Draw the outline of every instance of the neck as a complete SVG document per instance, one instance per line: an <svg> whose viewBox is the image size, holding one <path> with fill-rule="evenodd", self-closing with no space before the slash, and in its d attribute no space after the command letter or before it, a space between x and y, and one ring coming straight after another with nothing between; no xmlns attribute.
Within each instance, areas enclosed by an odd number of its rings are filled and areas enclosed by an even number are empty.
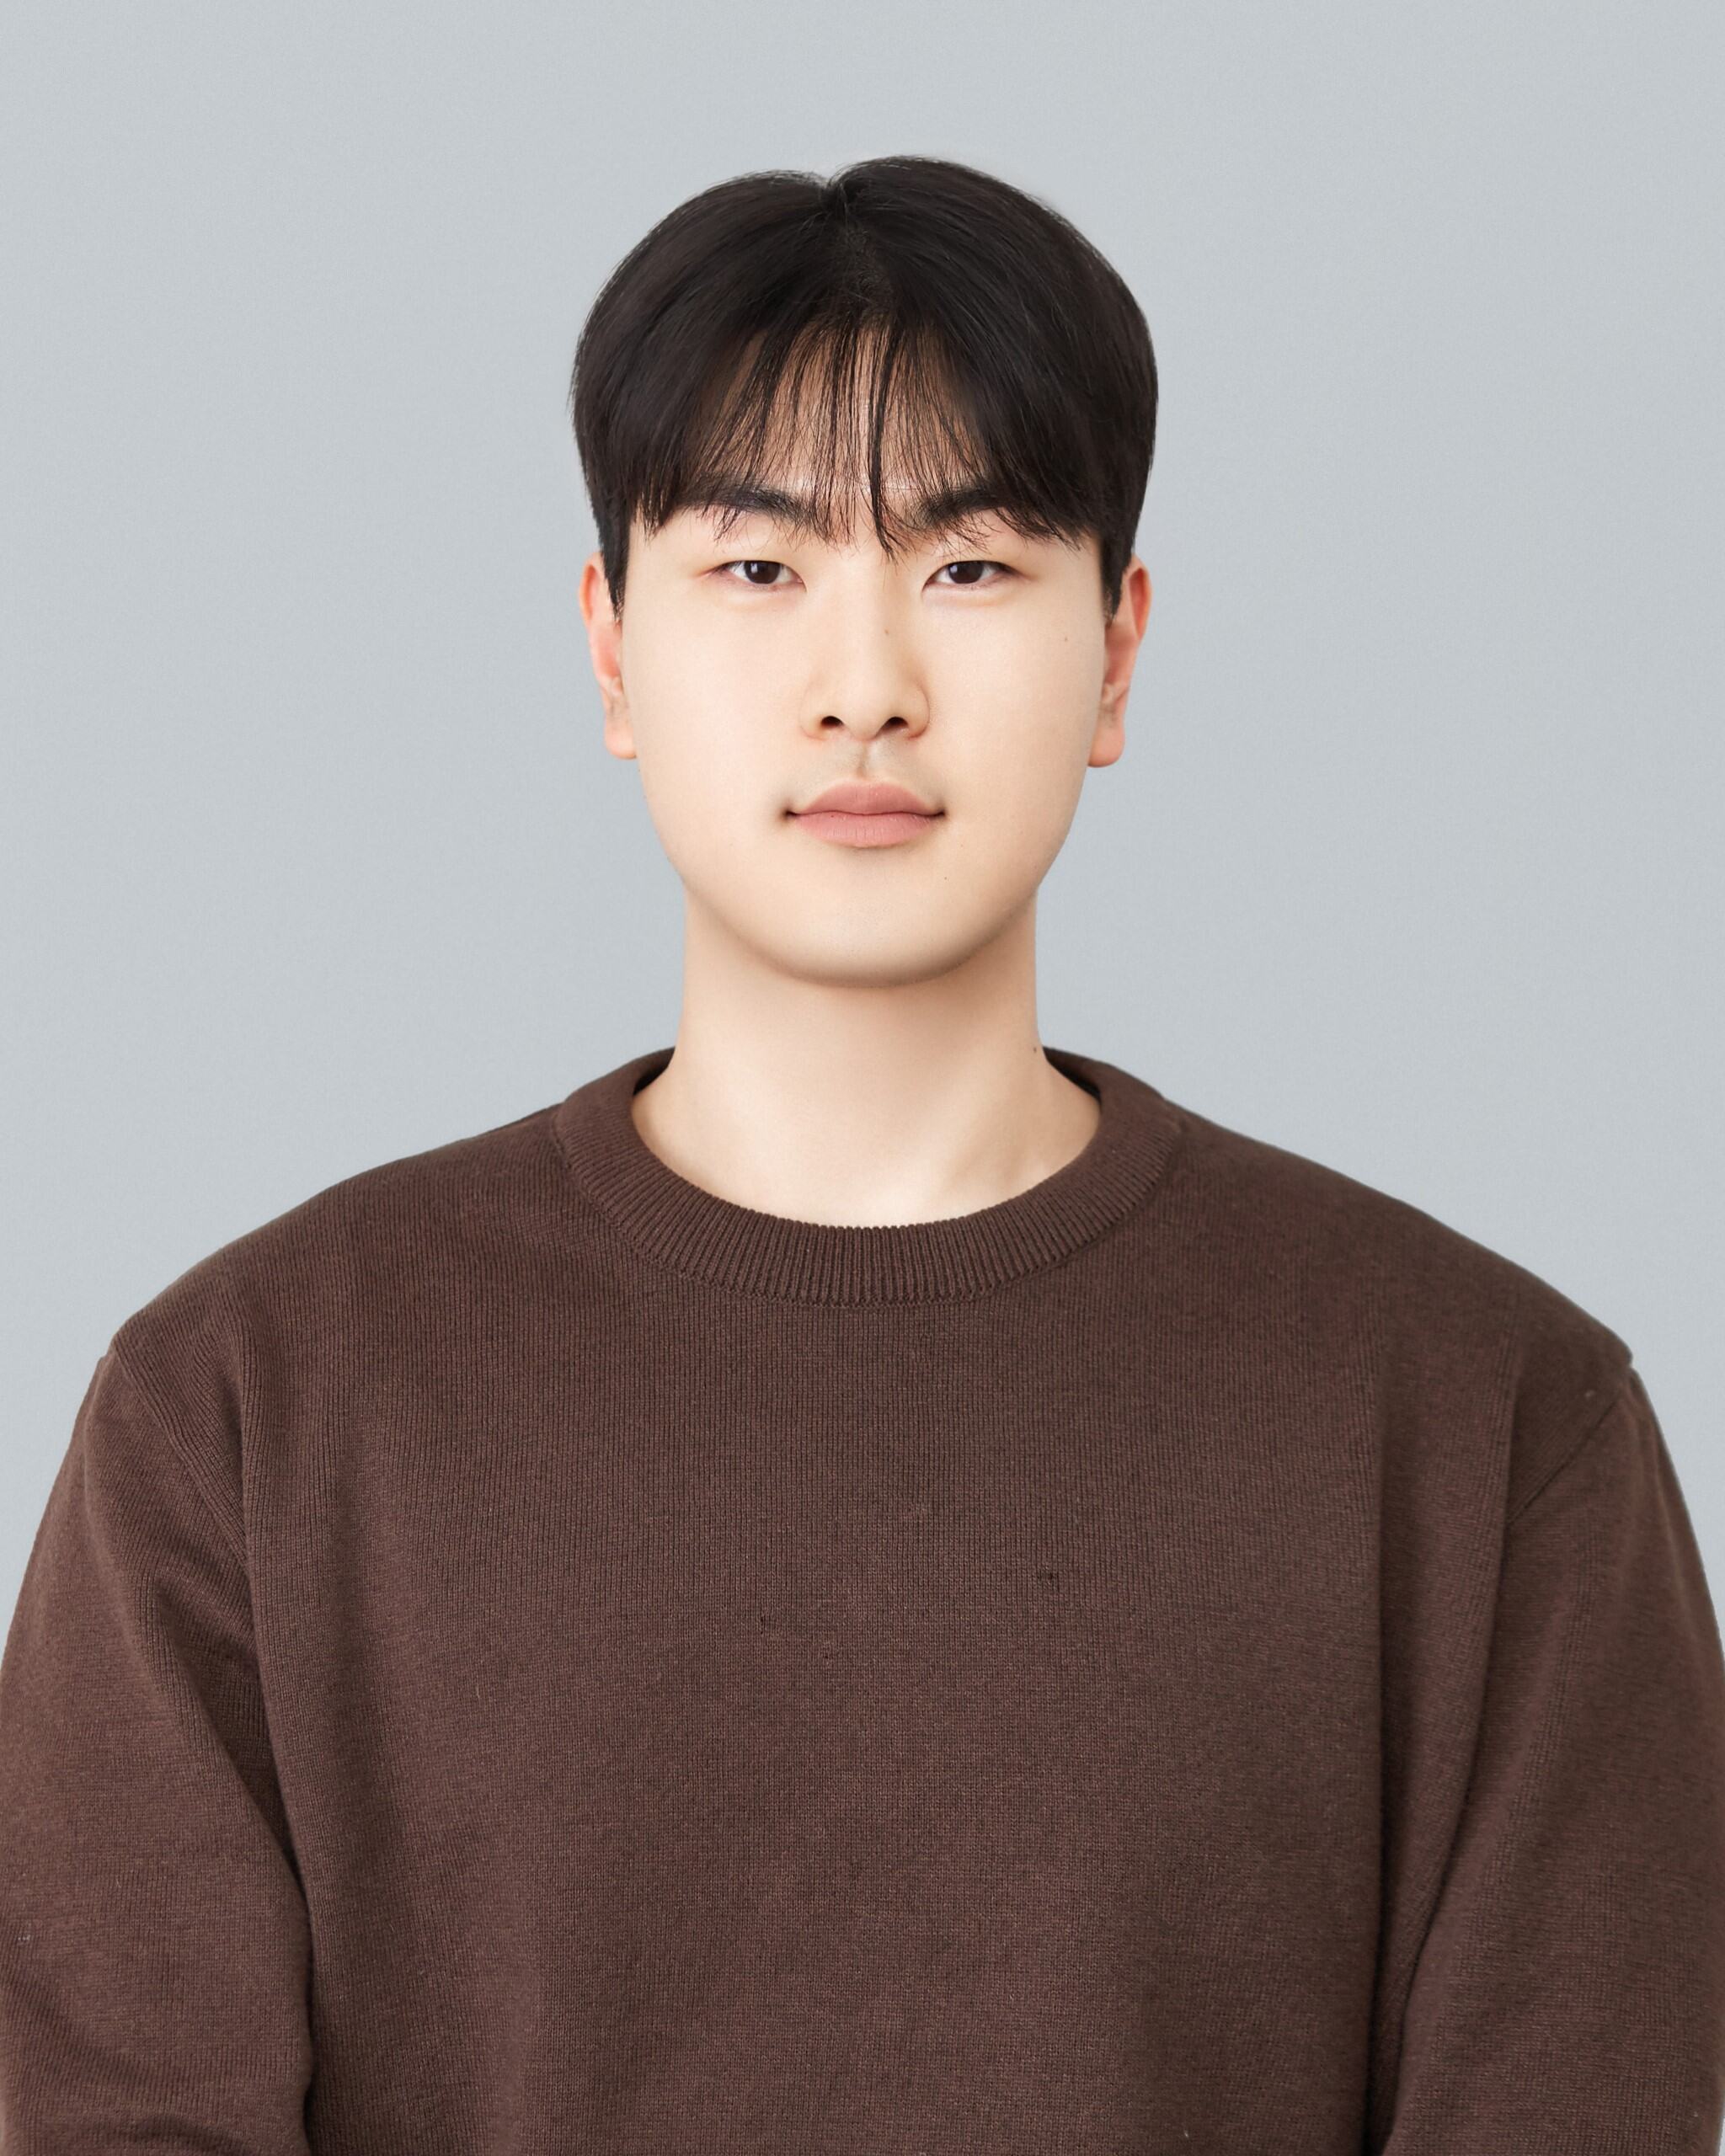
<svg viewBox="0 0 1725 2156"><path fill-rule="evenodd" d="M1055 1172L1087 1147L1099 1120L1097 1100L1047 1059L1035 1025L1033 963L1028 922L956 968L905 983L807 981L761 966L697 926L686 944L684 992L671 1062L633 1098L630 1114L643 1143L686 1182L756 1211L832 1225L890 1225L968 1213L1013 1197Z"/></svg>

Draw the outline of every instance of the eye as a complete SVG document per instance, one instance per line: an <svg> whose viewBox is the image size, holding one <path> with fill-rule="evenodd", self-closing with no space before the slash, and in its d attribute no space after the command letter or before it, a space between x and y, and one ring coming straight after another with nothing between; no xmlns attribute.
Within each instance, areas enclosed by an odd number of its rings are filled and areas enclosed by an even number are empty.
<svg viewBox="0 0 1725 2156"><path fill-rule="evenodd" d="M772 581L757 579L746 574L740 577L732 576L730 572L740 569L745 572L759 569L772 571L784 568L786 564L762 558L750 558L719 563L716 572L722 579L738 582L750 589L768 590L777 588Z"/></svg>
<svg viewBox="0 0 1725 2156"><path fill-rule="evenodd" d="M1000 577L987 581L992 582L1012 577L1015 573L1007 564L984 559L974 559L946 563L937 574L944 574L947 569L963 571L992 568L1000 571ZM966 589L986 588L986 584L975 579L966 577L950 588Z"/></svg>

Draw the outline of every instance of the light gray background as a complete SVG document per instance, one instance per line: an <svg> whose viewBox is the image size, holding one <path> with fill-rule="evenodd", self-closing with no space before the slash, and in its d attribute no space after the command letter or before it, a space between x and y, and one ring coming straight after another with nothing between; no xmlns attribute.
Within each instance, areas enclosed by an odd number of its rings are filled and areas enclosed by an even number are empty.
<svg viewBox="0 0 1725 2156"><path fill-rule="evenodd" d="M604 753L575 591L592 534L563 405L575 334L606 272L653 221L696 189L740 171L911 150L973 161L1052 200L1110 254L1146 308L1162 374L1161 433L1140 540L1156 589L1119 765L1095 772L1041 903L1041 1036L1127 1065L1186 1105L1389 1190L1541 1273L1631 1342L1659 1412L1718 1597L1725 1591L1725 1134L1722 1134L1722 42L1718 14L1700 5L697 7L12 3L0 29L4 762L4 1309L0 1606L8 1610L83 1385L118 1322L196 1258L348 1173L519 1116L676 1032L681 900L628 766Z"/></svg>

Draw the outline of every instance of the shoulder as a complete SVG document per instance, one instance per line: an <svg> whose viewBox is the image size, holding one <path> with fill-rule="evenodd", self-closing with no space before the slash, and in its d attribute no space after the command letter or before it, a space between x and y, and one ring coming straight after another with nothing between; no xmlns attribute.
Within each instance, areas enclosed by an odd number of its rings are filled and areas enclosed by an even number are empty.
<svg viewBox="0 0 1725 2156"><path fill-rule="evenodd" d="M393 1315L462 1294L462 1283L491 1251L532 1239L534 1217L556 1207L566 1191L566 1176L550 1129L554 1103L482 1131L366 1167L330 1183L201 1256L123 1319L109 1345L166 1413L216 1410L236 1418L261 1354L275 1365L363 1353L366 1337Z"/></svg>
<svg viewBox="0 0 1725 2156"><path fill-rule="evenodd" d="M1614 1327L1550 1278L1414 1203L1322 1162L1181 1107L1184 1131L1177 1159L1176 1211L1184 1205L1196 1244L1280 1309L1296 1309L1312 1342L1340 1337L1350 1341L1386 1409L1413 1405L1427 1428L1495 1422L1507 1441L1510 1503L1537 1485L1628 1384L1632 1351Z"/></svg>

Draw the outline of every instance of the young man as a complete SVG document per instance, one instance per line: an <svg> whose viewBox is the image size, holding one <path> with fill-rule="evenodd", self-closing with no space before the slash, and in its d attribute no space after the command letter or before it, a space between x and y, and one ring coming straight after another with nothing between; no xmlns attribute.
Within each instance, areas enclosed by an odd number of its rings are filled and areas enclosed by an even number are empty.
<svg viewBox="0 0 1725 2156"><path fill-rule="evenodd" d="M961 165L889 157L820 179L757 173L685 203L618 266L577 354L574 415L601 542L580 587L611 752L633 759L688 905L677 1037L502 1127L353 1176L215 1251L124 1321L96 1367L34 1549L0 1674L0 2133L8 2156L67 2150L609 2152L1398 2156L1716 2149L1725 2101L1725 1662L1696 1542L1655 1414L1623 1340L1550 1285L1406 1203L1210 1120L1119 1067L1037 1038L1033 905L1090 768L1114 761L1151 585L1132 544L1152 447L1156 378L1144 318L1114 272L1046 205Z"/></svg>

